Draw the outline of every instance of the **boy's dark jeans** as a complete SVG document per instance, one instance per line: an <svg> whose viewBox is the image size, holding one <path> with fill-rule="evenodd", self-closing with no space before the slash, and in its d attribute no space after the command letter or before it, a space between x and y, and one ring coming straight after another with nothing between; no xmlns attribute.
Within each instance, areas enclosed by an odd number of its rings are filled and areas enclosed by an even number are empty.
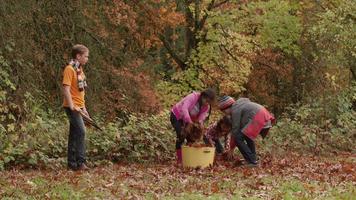
<svg viewBox="0 0 356 200"><path fill-rule="evenodd" d="M86 162L85 147L85 127L84 122L82 117L78 112L70 110L69 108L65 108L65 111L69 119L70 125L69 135L68 142L68 150L67 155L68 167L74 169L78 168L79 167Z"/></svg>
<svg viewBox="0 0 356 200"><path fill-rule="evenodd" d="M256 161L256 154L255 145L254 141L249 138L240 131L236 134L234 138L235 138L236 144L239 150L244 158L248 163L254 164L258 163Z"/></svg>
<svg viewBox="0 0 356 200"><path fill-rule="evenodd" d="M256 157L256 153L255 144L253 140L249 138L244 134L240 131L236 134L234 138L235 138L236 144L239 150L243 156L245 160L249 163L253 164L257 164ZM262 132L261 130L260 134L264 134L267 130L268 133L268 128L266 129L262 129Z"/></svg>
<svg viewBox="0 0 356 200"><path fill-rule="evenodd" d="M221 153L223 153L224 149L224 148L219 139L213 139L213 140L215 144L216 152L220 154ZM207 139L205 135L204 135L203 139L205 143L205 144L209 144L209 140Z"/></svg>

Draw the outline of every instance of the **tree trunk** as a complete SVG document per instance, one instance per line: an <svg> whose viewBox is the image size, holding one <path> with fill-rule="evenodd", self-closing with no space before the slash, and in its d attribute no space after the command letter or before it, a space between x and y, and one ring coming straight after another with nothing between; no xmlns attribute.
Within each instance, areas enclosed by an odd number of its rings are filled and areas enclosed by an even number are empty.
<svg viewBox="0 0 356 200"><path fill-rule="evenodd" d="M191 3L190 1L185 1L185 11L184 9L185 15L185 19L186 23L185 30L185 34L186 38L185 43L185 58L186 60L190 57L191 51L194 48L195 44L195 39L194 30L193 32L195 22L193 14L189 7Z"/></svg>
<svg viewBox="0 0 356 200"><path fill-rule="evenodd" d="M351 78L351 82L356 81L356 68L352 66L350 66Z"/></svg>

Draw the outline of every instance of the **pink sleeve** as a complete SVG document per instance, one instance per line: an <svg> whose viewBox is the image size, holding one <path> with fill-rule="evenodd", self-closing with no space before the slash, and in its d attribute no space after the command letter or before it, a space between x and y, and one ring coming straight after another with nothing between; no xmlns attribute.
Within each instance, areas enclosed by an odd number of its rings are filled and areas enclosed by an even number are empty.
<svg viewBox="0 0 356 200"><path fill-rule="evenodd" d="M203 108L204 110L205 111L201 113L198 118L199 123L201 123L202 124L206 118L207 118L210 107L211 106L207 106Z"/></svg>
<svg viewBox="0 0 356 200"><path fill-rule="evenodd" d="M190 94L183 99L183 101L181 109L183 116L183 121L187 123L193 123L193 122L190 116L189 111L189 106L190 108L193 104L194 106L195 100L195 94L193 93L191 94Z"/></svg>

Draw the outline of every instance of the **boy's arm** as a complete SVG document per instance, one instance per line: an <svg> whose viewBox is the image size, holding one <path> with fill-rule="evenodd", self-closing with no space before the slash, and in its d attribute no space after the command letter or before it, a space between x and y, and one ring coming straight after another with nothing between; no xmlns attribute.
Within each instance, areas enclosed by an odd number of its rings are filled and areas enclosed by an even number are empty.
<svg viewBox="0 0 356 200"><path fill-rule="evenodd" d="M85 106L83 108L84 115L85 114L89 117L90 117L88 112Z"/></svg>
<svg viewBox="0 0 356 200"><path fill-rule="evenodd" d="M231 114L232 124L232 135L237 136L235 135L239 134L240 130L241 126L240 128L241 124L240 126L242 115L241 117L242 113L242 112L238 110L234 110Z"/></svg>
<svg viewBox="0 0 356 200"><path fill-rule="evenodd" d="M67 102L70 109L70 110L75 111L80 111L78 110L80 109L75 107L73 102L71 92L70 94L70 89L73 78L75 76L75 72L71 67L67 66L64 70L63 75L63 79L62 83L63 89L63 95L66 101Z"/></svg>
<svg viewBox="0 0 356 200"><path fill-rule="evenodd" d="M68 103L69 108L73 111L76 110L74 111L78 111L79 108L75 107L73 103L71 94L70 93L70 86L66 85L63 85L63 93L64 97Z"/></svg>
<svg viewBox="0 0 356 200"><path fill-rule="evenodd" d="M233 140L231 133L229 133L229 134L225 136L225 146L223 154L226 160L232 160L234 156L233 155L235 146L230 144Z"/></svg>

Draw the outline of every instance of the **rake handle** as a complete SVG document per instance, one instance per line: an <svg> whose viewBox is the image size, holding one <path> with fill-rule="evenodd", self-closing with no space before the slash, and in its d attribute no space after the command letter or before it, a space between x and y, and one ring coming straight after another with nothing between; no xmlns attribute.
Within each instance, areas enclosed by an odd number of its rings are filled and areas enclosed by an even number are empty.
<svg viewBox="0 0 356 200"><path fill-rule="evenodd" d="M95 123L96 122L92 119L81 110L79 112L83 118L83 120L90 124L92 126L101 131L104 131Z"/></svg>

